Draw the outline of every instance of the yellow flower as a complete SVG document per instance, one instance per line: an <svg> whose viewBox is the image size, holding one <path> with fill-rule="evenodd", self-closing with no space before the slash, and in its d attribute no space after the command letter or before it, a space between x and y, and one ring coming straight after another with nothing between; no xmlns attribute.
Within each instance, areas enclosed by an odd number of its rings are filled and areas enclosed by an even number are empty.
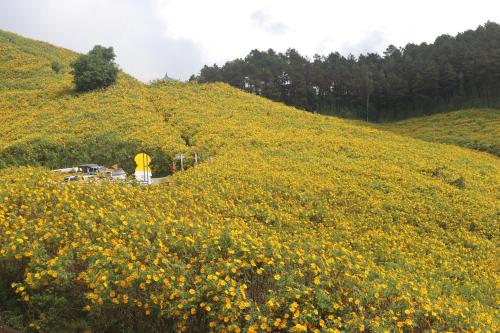
<svg viewBox="0 0 500 333"><path fill-rule="evenodd" d="M307 326L303 324L298 323L289 330L292 332L306 332L307 330Z"/></svg>
<svg viewBox="0 0 500 333"><path fill-rule="evenodd" d="M320 279L317 275L314 279L314 281L313 281L315 285L319 285L320 283Z"/></svg>

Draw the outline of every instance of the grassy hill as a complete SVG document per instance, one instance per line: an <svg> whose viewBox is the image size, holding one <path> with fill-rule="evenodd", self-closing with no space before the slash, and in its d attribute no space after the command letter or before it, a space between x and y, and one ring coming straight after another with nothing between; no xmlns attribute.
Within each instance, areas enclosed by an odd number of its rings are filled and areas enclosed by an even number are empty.
<svg viewBox="0 0 500 333"><path fill-rule="evenodd" d="M471 109L433 115L424 117L410 119L398 122L379 125L379 128L392 131L403 135L421 139L428 141L452 144L488 152L500 157L500 140L499 136L500 130L500 109Z"/></svg>
<svg viewBox="0 0 500 333"><path fill-rule="evenodd" d="M124 73L119 74L119 84L108 90L78 95L72 91L72 78L69 63L78 57L76 53L54 47L44 43L31 41L7 32L0 32L0 76L7 79L0 82L0 103L3 138L0 142L0 167L11 165L43 165L53 168L72 165L86 161L108 164L120 163L130 171L135 166L129 156L140 149L149 151L159 160L171 154L168 149L182 150L184 143L177 130L165 124L161 114L155 111L151 102L151 93L147 87ZM59 62L63 68L63 73L57 74L50 68L53 61Z"/></svg>
<svg viewBox="0 0 500 333"><path fill-rule="evenodd" d="M323 331L327 332L442 331L494 331L498 329L497 297L498 275L498 157L455 146L429 143L346 121L303 112L220 84L203 85L162 82L147 86L121 72L117 85L107 90L78 95L72 92L68 64L77 54L0 31L0 76L9 78L0 87L0 164L0 322L45 332L92 331L155 332L178 331L194 332ZM56 167L95 161L109 165L118 162L131 170L133 155L139 151L152 153L155 172L167 172L172 155L183 152L191 159L194 152L200 153L203 163L173 175L171 184L145 187L105 183L64 185L43 166ZM49 66L55 60L64 65L65 73L55 74Z"/></svg>

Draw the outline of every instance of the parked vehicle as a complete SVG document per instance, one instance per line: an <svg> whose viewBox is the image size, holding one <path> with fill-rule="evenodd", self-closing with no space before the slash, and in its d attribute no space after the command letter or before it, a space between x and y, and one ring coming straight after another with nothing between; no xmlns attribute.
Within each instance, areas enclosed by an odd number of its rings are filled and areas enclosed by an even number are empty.
<svg viewBox="0 0 500 333"><path fill-rule="evenodd" d="M80 176L76 175L72 175L70 176L66 176L64 179L65 182L68 182L79 181Z"/></svg>
<svg viewBox="0 0 500 333"><path fill-rule="evenodd" d="M106 167L97 165L98 164L82 164L77 167L77 172L80 172L86 174L92 175L96 175L99 173L105 172L107 169Z"/></svg>
<svg viewBox="0 0 500 333"><path fill-rule="evenodd" d="M126 180L126 176L127 176L126 172L122 169L120 168L116 168L118 169L108 169L104 172L104 176L109 179L112 180Z"/></svg>
<svg viewBox="0 0 500 333"><path fill-rule="evenodd" d="M87 181L97 181L105 179L112 181L119 181L127 179L127 175L125 171L121 168L115 165L111 168L107 168L96 164L83 164L76 167L65 168L61 169L53 170L54 172L63 173L69 173L69 175L64 178L64 182Z"/></svg>

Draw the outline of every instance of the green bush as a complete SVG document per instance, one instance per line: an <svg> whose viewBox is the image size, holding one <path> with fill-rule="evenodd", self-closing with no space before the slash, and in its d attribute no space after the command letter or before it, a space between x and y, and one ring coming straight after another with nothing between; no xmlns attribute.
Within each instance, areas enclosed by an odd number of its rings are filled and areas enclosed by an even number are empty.
<svg viewBox="0 0 500 333"><path fill-rule="evenodd" d="M74 62L71 65L73 69L74 81L76 87L76 91L83 92L107 87L115 83L117 78L118 68L114 60L116 56L112 47L106 48L97 44L88 54L82 55Z"/></svg>
<svg viewBox="0 0 500 333"><path fill-rule="evenodd" d="M63 68L61 64L59 62L55 61L51 63L51 67L53 71L57 74L60 74L58 73L62 72Z"/></svg>
<svg viewBox="0 0 500 333"><path fill-rule="evenodd" d="M169 167L173 156L172 152L162 150L156 147L147 147L133 140L124 140L114 133L109 134L90 138L84 141L74 140L62 145L49 139L39 139L10 146L3 150L0 150L0 169L12 166L21 166L25 165L44 166L53 169L87 163L95 163L106 166L117 164L129 173L133 173L135 169L134 157L138 152L145 151L153 158L152 171L155 176L164 176L171 173Z"/></svg>

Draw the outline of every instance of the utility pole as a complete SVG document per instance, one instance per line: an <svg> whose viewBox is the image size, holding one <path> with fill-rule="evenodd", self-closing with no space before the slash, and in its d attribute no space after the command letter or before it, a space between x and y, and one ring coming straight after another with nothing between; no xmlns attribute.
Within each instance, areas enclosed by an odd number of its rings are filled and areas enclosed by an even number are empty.
<svg viewBox="0 0 500 333"><path fill-rule="evenodd" d="M198 165L198 153L196 152L195 151L194 156L195 159L194 164L195 166Z"/></svg>

